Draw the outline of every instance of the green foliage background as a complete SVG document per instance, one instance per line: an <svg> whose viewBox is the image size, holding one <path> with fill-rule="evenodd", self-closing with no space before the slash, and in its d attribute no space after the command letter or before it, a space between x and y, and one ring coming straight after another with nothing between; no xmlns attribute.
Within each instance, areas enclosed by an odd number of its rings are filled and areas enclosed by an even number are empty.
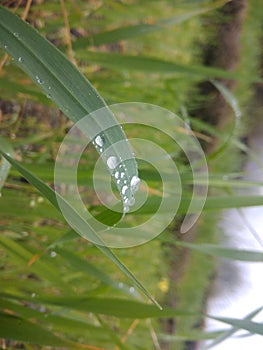
<svg viewBox="0 0 263 350"><path fill-rule="evenodd" d="M257 184L235 179L240 169L240 150L246 148L238 140L248 122L234 128L236 116L232 110L230 124L223 133L198 119L191 117L191 112L204 101L198 96L197 83L210 78L235 78L237 82L236 97L243 113L251 107L252 83L260 80L259 69L261 52L260 37L262 14L254 9L261 5L255 0L250 2L241 38L242 48L241 61L236 72L227 72L202 65L202 49L210 38L203 24L205 19L215 16L226 1L84 1L72 1L39 1L31 6L27 18L30 24L68 56L88 78L108 104L133 101L150 103L167 108L185 118L205 140L216 136L219 141L218 152L207 158L211 171L209 196L204 213L197 226L194 245L184 243L177 230L181 217L177 217L172 226L158 238L141 247L112 251L164 307L163 312L148 302L128 277L93 245L70 230L61 215L48 201L48 196L41 194L20 175L19 170L12 167L2 189L0 204L1 251L0 336L4 339L1 346L13 349L22 344L27 350L50 347L98 349L160 349L166 340L179 349L183 349L186 341L219 336L198 332L194 327L203 317L205 293L209 285L215 257L227 257L232 259L262 261L262 253L231 251L217 246L216 221L220 215L220 209L249 205L262 204L262 197L244 195L241 200L238 188L251 188ZM9 101L9 107L1 117L1 149L6 153L5 142L14 150L14 158L50 186L53 182L53 167L57 149L71 123L22 71L16 61L9 57L0 71L1 101ZM87 158L80 169L79 178L85 180L92 176L92 165L98 157L93 149L87 149ZM191 181L188 167L177 153L177 160L187 197ZM249 320L226 320L228 324L262 334L259 326ZM170 335L159 319L176 317L176 334ZM175 265L181 278L174 278L170 270L174 255L178 257ZM98 208L92 191L87 193L92 208ZM148 174L148 179L155 190L160 185ZM226 97L232 106L237 102L230 93ZM178 303L168 308L175 294ZM128 135L136 135L137 130L126 129ZM22 6L15 12L21 16L25 10ZM167 139L160 139L161 143L169 149ZM145 138L154 137L145 130ZM72 30L69 36L67 19ZM145 209L150 212L155 210L150 206ZM184 214L186 209L182 206L180 214ZM4 50L0 59L4 62ZM6 6L10 3L4 1L2 5ZM185 254L189 257L185 265Z"/></svg>

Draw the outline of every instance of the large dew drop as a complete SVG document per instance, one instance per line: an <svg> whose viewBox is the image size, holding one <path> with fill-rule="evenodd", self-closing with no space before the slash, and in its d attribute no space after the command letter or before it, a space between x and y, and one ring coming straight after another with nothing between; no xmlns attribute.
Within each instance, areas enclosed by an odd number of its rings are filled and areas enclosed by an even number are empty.
<svg viewBox="0 0 263 350"><path fill-rule="evenodd" d="M128 189L128 187L129 186L125 185L123 186L121 191L123 195L125 194Z"/></svg>
<svg viewBox="0 0 263 350"><path fill-rule="evenodd" d="M103 138L99 135L97 136L96 136L95 140L95 144L100 147L102 147L104 143Z"/></svg>
<svg viewBox="0 0 263 350"><path fill-rule="evenodd" d="M130 183L131 189L131 190L134 194L138 189L140 184L140 178L136 176L133 176Z"/></svg>
<svg viewBox="0 0 263 350"><path fill-rule="evenodd" d="M107 165L109 168L110 169L114 169L116 168L118 164L118 160L116 156L110 156L107 160Z"/></svg>

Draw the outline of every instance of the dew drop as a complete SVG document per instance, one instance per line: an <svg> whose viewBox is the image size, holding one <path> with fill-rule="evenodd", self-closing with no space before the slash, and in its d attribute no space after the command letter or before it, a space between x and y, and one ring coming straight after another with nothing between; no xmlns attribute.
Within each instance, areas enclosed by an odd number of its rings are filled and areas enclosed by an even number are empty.
<svg viewBox="0 0 263 350"><path fill-rule="evenodd" d="M17 38L19 38L19 34L16 32L14 32L13 35Z"/></svg>
<svg viewBox="0 0 263 350"><path fill-rule="evenodd" d="M32 298L35 298L36 294L36 293L33 292L31 295Z"/></svg>
<svg viewBox="0 0 263 350"><path fill-rule="evenodd" d="M114 176L117 180L120 174L117 170L116 173L115 172Z"/></svg>
<svg viewBox="0 0 263 350"><path fill-rule="evenodd" d="M32 208L36 206L36 202L33 198L29 203L29 206Z"/></svg>
<svg viewBox="0 0 263 350"><path fill-rule="evenodd" d="M51 253L50 251L50 256L51 258L55 258L57 255L58 254L54 251L52 251Z"/></svg>
<svg viewBox="0 0 263 350"><path fill-rule="evenodd" d="M120 184L120 179L118 179L117 182L117 184Z"/></svg>
<svg viewBox="0 0 263 350"><path fill-rule="evenodd" d="M51 98L51 94L47 94L46 96L49 100Z"/></svg>
<svg viewBox="0 0 263 350"><path fill-rule="evenodd" d="M104 143L104 142L103 138L99 135L97 137L96 135L95 141L96 145L99 145L97 146L102 147Z"/></svg>
<svg viewBox="0 0 263 350"><path fill-rule="evenodd" d="M123 186L121 191L123 195L125 194L128 189L128 187L129 186L125 185Z"/></svg>
<svg viewBox="0 0 263 350"><path fill-rule="evenodd" d="M44 202L44 198L40 196L37 198L37 202L39 203L43 203Z"/></svg>
<svg viewBox="0 0 263 350"><path fill-rule="evenodd" d="M101 149L100 147L99 152L102 153L103 151L102 147Z"/></svg>
<svg viewBox="0 0 263 350"><path fill-rule="evenodd" d="M125 174L124 172L121 172L120 176L122 177L120 178L124 178Z"/></svg>
<svg viewBox="0 0 263 350"><path fill-rule="evenodd" d="M18 62L21 63L23 62L23 58L21 56L18 58Z"/></svg>
<svg viewBox="0 0 263 350"><path fill-rule="evenodd" d="M36 76L36 79L37 83L42 84L45 82L38 76Z"/></svg>
<svg viewBox="0 0 263 350"><path fill-rule="evenodd" d="M131 188L133 193L137 191L139 187L140 181L139 177L135 176L133 176L130 183Z"/></svg>
<svg viewBox="0 0 263 350"><path fill-rule="evenodd" d="M135 199L136 198L132 197L131 198L127 200L127 203L129 206L133 206L135 203Z"/></svg>
<svg viewBox="0 0 263 350"><path fill-rule="evenodd" d="M134 293L135 292L135 288L134 287L130 287L129 290L130 293Z"/></svg>
<svg viewBox="0 0 263 350"><path fill-rule="evenodd" d="M108 165L109 169L113 169L117 167L118 163L118 160L116 156L110 156L107 160L107 167Z"/></svg>
<svg viewBox="0 0 263 350"><path fill-rule="evenodd" d="M124 205L123 209L123 213L125 213L129 212L129 206L128 205Z"/></svg>
<svg viewBox="0 0 263 350"><path fill-rule="evenodd" d="M8 47L5 43L4 48L5 49L9 48Z"/></svg>
<svg viewBox="0 0 263 350"><path fill-rule="evenodd" d="M118 286L120 287L118 288L123 288L124 285L123 282L119 282Z"/></svg>

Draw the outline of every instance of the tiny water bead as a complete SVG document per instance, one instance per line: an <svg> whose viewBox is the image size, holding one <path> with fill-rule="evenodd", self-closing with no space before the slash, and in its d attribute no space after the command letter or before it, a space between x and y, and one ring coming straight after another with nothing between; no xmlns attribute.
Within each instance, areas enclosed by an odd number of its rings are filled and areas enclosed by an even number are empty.
<svg viewBox="0 0 263 350"><path fill-rule="evenodd" d="M128 205L124 205L123 208L123 212L124 214L129 212L129 206Z"/></svg>
<svg viewBox="0 0 263 350"><path fill-rule="evenodd" d="M36 80L38 84L42 85L44 82L39 76L36 76Z"/></svg>
<svg viewBox="0 0 263 350"><path fill-rule="evenodd" d="M21 63L23 62L23 58L21 56L18 58L18 62Z"/></svg>
<svg viewBox="0 0 263 350"><path fill-rule="evenodd" d="M118 179L120 175L119 171L116 171L116 173L114 175L115 178Z"/></svg>
<svg viewBox="0 0 263 350"><path fill-rule="evenodd" d="M130 287L129 290L129 291L132 295L135 291L135 288L134 287Z"/></svg>
<svg viewBox="0 0 263 350"><path fill-rule="evenodd" d="M57 255L58 254L54 251L52 251L51 253L50 251L50 256L51 258L55 258Z"/></svg>

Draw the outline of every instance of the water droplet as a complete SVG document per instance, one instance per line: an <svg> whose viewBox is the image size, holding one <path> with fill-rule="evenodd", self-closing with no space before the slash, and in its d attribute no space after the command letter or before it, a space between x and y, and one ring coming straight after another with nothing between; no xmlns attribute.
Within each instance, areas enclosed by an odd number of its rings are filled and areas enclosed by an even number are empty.
<svg viewBox="0 0 263 350"><path fill-rule="evenodd" d="M123 195L125 194L128 189L128 187L129 186L125 185L123 186L121 191Z"/></svg>
<svg viewBox="0 0 263 350"><path fill-rule="evenodd" d="M21 63L23 62L23 58L21 56L18 58L18 62Z"/></svg>
<svg viewBox="0 0 263 350"><path fill-rule="evenodd" d="M124 284L121 282L119 282L118 286L120 287L118 288L123 288Z"/></svg>
<svg viewBox="0 0 263 350"><path fill-rule="evenodd" d="M96 135L95 141L96 145L99 145L97 146L102 147L104 143L104 142L103 138L99 135L97 137Z"/></svg>
<svg viewBox="0 0 263 350"><path fill-rule="evenodd" d="M35 298L36 294L36 293L33 292L31 295L32 298Z"/></svg>
<svg viewBox="0 0 263 350"><path fill-rule="evenodd" d="M127 184L127 180L124 180L124 184Z"/></svg>
<svg viewBox="0 0 263 350"><path fill-rule="evenodd" d="M120 178L124 178L125 174L124 172L121 172L120 176L122 177Z"/></svg>
<svg viewBox="0 0 263 350"><path fill-rule="evenodd" d="M5 43L4 48L5 49L9 48L8 47Z"/></svg>
<svg viewBox="0 0 263 350"><path fill-rule="evenodd" d="M129 289L130 293L134 293L135 292L135 288L134 287L130 287Z"/></svg>
<svg viewBox="0 0 263 350"><path fill-rule="evenodd" d="M19 34L16 32L14 32L13 35L17 38L19 38Z"/></svg>
<svg viewBox="0 0 263 350"><path fill-rule="evenodd" d="M37 202L39 203L43 203L44 202L44 198L40 196L40 197L37 198Z"/></svg>
<svg viewBox="0 0 263 350"><path fill-rule="evenodd" d="M57 255L58 254L54 251L52 251L51 253L50 251L50 256L51 258L55 258Z"/></svg>
<svg viewBox="0 0 263 350"><path fill-rule="evenodd" d="M46 96L49 100L51 98L51 94L47 94Z"/></svg>
<svg viewBox="0 0 263 350"><path fill-rule="evenodd" d="M129 212L129 206L128 205L124 205L123 209L123 213L125 213Z"/></svg>
<svg viewBox="0 0 263 350"><path fill-rule="evenodd" d="M117 184L120 184L120 179L118 179L117 182Z"/></svg>
<svg viewBox="0 0 263 350"><path fill-rule="evenodd" d="M115 172L114 176L117 180L120 174L117 170L116 173Z"/></svg>
<svg viewBox="0 0 263 350"><path fill-rule="evenodd" d="M135 199L136 198L132 197L127 200L127 203L129 206L133 206L135 203Z"/></svg>
<svg viewBox="0 0 263 350"><path fill-rule="evenodd" d="M133 193L137 191L139 187L140 183L140 181L139 177L135 176L133 176L130 183L131 188Z"/></svg>
<svg viewBox="0 0 263 350"><path fill-rule="evenodd" d="M30 207L32 208L36 206L36 201L33 199L32 199L29 204Z"/></svg>
<svg viewBox="0 0 263 350"><path fill-rule="evenodd" d="M107 167L108 165L109 169L113 169L117 167L118 163L118 160L116 156L110 156L107 160Z"/></svg>
<svg viewBox="0 0 263 350"><path fill-rule="evenodd" d="M36 79L37 83L42 84L45 82L38 76L36 76Z"/></svg>

